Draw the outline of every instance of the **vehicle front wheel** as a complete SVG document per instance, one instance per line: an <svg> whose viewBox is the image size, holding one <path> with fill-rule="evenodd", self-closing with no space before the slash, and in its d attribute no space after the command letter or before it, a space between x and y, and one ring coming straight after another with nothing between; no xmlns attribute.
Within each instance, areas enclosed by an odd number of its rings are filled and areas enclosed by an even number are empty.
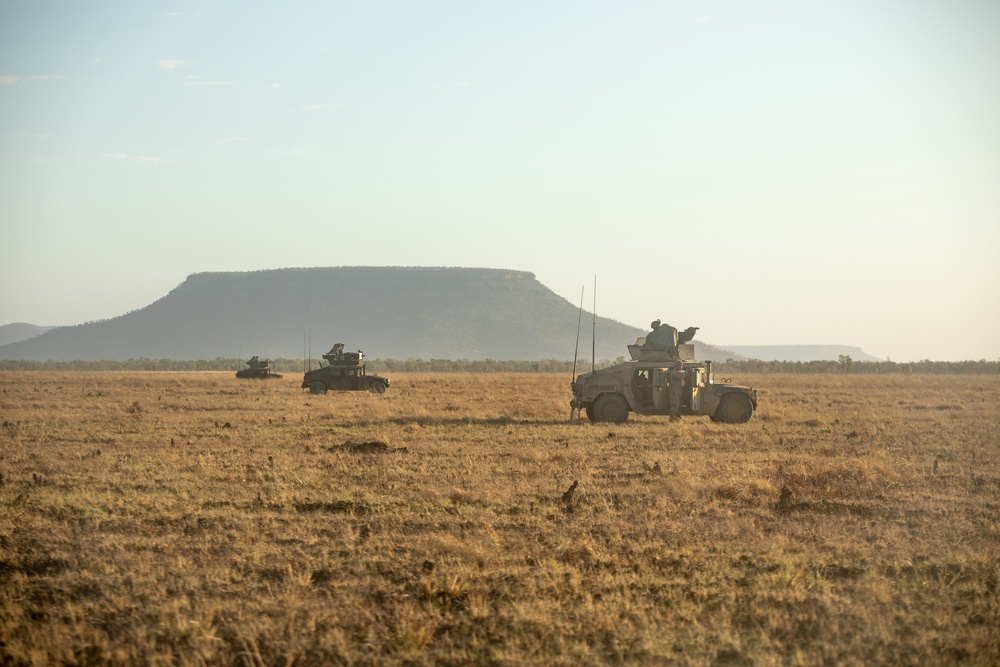
<svg viewBox="0 0 1000 667"><path fill-rule="evenodd" d="M323 394L327 393L327 388L323 382L318 381L310 384L309 386L309 390L311 394Z"/></svg>
<svg viewBox="0 0 1000 667"><path fill-rule="evenodd" d="M724 396L721 401L714 416L715 420L727 423L744 423L750 420L753 413L753 406L749 398L745 394L731 393Z"/></svg>
<svg viewBox="0 0 1000 667"><path fill-rule="evenodd" d="M368 387L368 391L374 394L384 394L386 390L386 387L384 383L376 380L369 383Z"/></svg>
<svg viewBox="0 0 1000 667"><path fill-rule="evenodd" d="M621 395L615 394L607 394L598 398L593 407L592 410L592 420L598 422L624 423L628 419L629 411L629 406L625 399ZM588 412L589 417L591 412Z"/></svg>

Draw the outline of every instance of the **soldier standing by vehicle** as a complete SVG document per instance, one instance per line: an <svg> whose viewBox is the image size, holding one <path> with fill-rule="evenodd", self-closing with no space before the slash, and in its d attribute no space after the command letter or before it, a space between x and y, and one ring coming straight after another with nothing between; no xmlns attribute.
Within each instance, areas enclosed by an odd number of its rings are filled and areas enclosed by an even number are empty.
<svg viewBox="0 0 1000 667"><path fill-rule="evenodd" d="M670 421L676 421L680 420L680 411L681 407L684 378L684 373L683 364L679 362L678 366L671 368L668 373L668 396Z"/></svg>

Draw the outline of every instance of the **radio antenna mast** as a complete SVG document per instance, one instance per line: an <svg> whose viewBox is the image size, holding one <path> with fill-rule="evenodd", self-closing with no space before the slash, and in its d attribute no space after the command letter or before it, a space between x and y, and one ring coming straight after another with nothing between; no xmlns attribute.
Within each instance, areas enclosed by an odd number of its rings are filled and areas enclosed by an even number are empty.
<svg viewBox="0 0 1000 667"><path fill-rule="evenodd" d="M582 285L581 290L581 297L578 318L578 326L576 340L576 345L574 353L574 359L573 370L570 382L575 381L577 364L579 343L580 334L582 319L582 310L584 294L584 288Z"/></svg>
<svg viewBox="0 0 1000 667"><path fill-rule="evenodd" d="M582 319L582 312L584 293L584 285L581 288L581 297L578 315L578 324L576 342L576 347L574 353L574 358L573 369L571 379L571 387L575 383L580 334ZM575 413L578 409L575 405L575 400L571 406L570 422L572 421Z"/></svg>
<svg viewBox="0 0 1000 667"><path fill-rule="evenodd" d="M596 295L597 277L595 273L594 284L594 289L593 304L594 302L593 313L592 338L592 372L594 372L596 368Z"/></svg>

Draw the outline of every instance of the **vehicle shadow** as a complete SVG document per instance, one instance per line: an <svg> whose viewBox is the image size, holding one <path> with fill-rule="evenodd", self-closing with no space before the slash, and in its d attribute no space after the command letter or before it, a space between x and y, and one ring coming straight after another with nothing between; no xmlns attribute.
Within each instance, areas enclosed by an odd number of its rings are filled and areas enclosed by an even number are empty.
<svg viewBox="0 0 1000 667"><path fill-rule="evenodd" d="M391 424L403 426L413 424L441 426L492 426L525 425L546 426L565 425L575 423L587 424L591 423L585 418L581 420L575 418L571 420L567 419L559 420L552 419L546 420L524 419L517 419L508 417L488 418L441 418L413 415L415 416L399 416L382 419L369 419L351 420L347 423L358 426L371 426Z"/></svg>

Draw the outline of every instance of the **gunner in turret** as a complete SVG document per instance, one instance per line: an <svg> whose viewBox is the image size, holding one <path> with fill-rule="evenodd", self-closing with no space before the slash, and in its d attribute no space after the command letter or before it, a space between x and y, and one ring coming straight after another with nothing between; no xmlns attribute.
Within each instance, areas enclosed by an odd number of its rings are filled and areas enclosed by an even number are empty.
<svg viewBox="0 0 1000 667"><path fill-rule="evenodd" d="M652 331L646 336L644 350L657 351L666 351L676 355L676 348L678 341L678 336L677 329L667 324L661 324L659 320L655 320L651 325Z"/></svg>

